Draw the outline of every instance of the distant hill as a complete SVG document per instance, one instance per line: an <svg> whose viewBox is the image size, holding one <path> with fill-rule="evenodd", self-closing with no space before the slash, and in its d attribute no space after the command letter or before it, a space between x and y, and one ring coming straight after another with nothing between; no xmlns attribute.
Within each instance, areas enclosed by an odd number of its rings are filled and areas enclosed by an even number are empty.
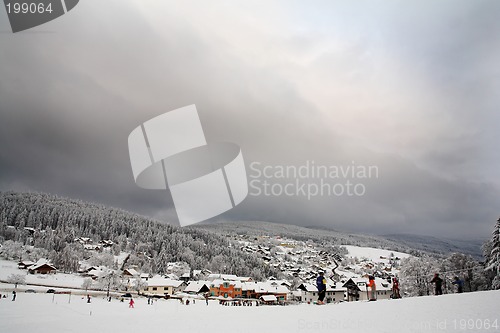
<svg viewBox="0 0 500 333"><path fill-rule="evenodd" d="M477 259L482 258L481 245L481 241L464 241L441 239L430 237L410 235L390 235L378 236L372 235L350 234L332 230L320 229L259 221L242 221L238 222L232 222L203 224L199 224L195 227L220 233L227 233L253 235L275 235L304 241L311 240L318 244L327 243L334 245L352 245L388 249L417 255L422 252L437 255L446 255L453 252L458 252L471 255Z"/></svg>
<svg viewBox="0 0 500 333"><path fill-rule="evenodd" d="M389 235L383 235L382 237L413 248L427 252L448 254L449 253L458 252L469 255L479 260L483 259L483 256L481 247L484 242L479 240L458 240L443 238L439 238L428 236L424 236L408 234L391 234Z"/></svg>

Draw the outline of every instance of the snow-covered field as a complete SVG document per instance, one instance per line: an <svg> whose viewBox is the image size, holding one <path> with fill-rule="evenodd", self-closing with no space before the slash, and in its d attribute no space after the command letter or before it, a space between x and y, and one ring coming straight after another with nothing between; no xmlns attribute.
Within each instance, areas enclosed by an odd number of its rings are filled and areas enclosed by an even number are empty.
<svg viewBox="0 0 500 333"><path fill-rule="evenodd" d="M62 273L43 275L28 274L27 270L19 270L15 261L0 260L0 280L4 281L8 280L9 275L14 274L21 274L26 275L26 283L30 285L39 285L52 287L71 288L81 288L84 278L80 276L72 274L66 274Z"/></svg>
<svg viewBox="0 0 500 333"><path fill-rule="evenodd" d="M387 262L387 259L382 259L379 257L390 258L391 254L401 259L406 258L410 256L409 254L400 252L387 250L368 247L361 247L349 245L341 245L349 251L348 257L367 258L374 262Z"/></svg>
<svg viewBox="0 0 500 333"><path fill-rule="evenodd" d="M242 307L221 306L214 300L207 306L202 300L190 305L183 305L177 300L160 300L149 306L145 298L137 298L134 310L128 308L128 303L114 300L110 304L102 297L94 298L89 305L83 297L72 296L70 304L68 295L34 294L18 293L17 301L13 302L9 298L0 300L0 332L157 332L273 332L464 332L500 332L500 291L483 292L368 302L343 303L320 306L315 305Z"/></svg>

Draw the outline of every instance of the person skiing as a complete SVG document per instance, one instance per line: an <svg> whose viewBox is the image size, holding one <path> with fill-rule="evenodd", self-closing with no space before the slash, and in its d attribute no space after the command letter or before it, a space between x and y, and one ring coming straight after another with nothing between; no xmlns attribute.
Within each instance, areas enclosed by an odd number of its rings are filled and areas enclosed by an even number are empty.
<svg viewBox="0 0 500 333"><path fill-rule="evenodd" d="M369 275L371 276L368 277L369 281L367 285L367 289L369 288L368 296L368 300L371 301L376 301L376 285L374 276Z"/></svg>
<svg viewBox="0 0 500 333"><path fill-rule="evenodd" d="M13 294L12 301L13 301L17 300L16 299L17 294L15 290L13 291L12 292L12 296Z"/></svg>
<svg viewBox="0 0 500 333"><path fill-rule="evenodd" d="M435 284L435 295L442 295L442 286L443 280L440 278L438 273L436 273L435 272L434 277L430 282Z"/></svg>
<svg viewBox="0 0 500 333"><path fill-rule="evenodd" d="M392 297L393 299L397 299L401 298L399 286L399 282L397 278L398 277L394 277L392 283L393 281L392 292Z"/></svg>
<svg viewBox="0 0 500 333"><path fill-rule="evenodd" d="M455 280L451 283L457 286L457 293L463 293L463 288L464 282L457 276L455 276L454 279Z"/></svg>
<svg viewBox="0 0 500 333"><path fill-rule="evenodd" d="M91 299L90 295L87 295L87 303L91 303Z"/></svg>
<svg viewBox="0 0 500 333"><path fill-rule="evenodd" d="M129 308L134 308L134 303L135 303L133 299L134 298L131 298L129 304Z"/></svg>
<svg viewBox="0 0 500 333"><path fill-rule="evenodd" d="M316 284L318 289L318 299L317 304L325 304L324 301L324 300L326 293L326 280L324 277L324 272L320 270L319 275L316 280Z"/></svg>

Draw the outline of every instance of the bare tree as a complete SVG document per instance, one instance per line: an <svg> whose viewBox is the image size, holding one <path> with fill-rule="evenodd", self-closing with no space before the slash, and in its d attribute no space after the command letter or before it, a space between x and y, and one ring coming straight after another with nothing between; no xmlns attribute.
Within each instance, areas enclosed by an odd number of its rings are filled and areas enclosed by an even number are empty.
<svg viewBox="0 0 500 333"><path fill-rule="evenodd" d="M25 275L21 274L11 274L7 277L7 281L10 283L14 284L16 289L17 289L18 284L24 285L26 284L26 280Z"/></svg>

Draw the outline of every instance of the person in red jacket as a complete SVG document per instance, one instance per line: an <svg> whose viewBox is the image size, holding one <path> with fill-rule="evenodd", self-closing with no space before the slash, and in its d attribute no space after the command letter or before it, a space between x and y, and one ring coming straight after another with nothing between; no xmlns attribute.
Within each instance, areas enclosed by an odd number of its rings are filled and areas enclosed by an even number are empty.
<svg viewBox="0 0 500 333"><path fill-rule="evenodd" d="M129 308L134 308L134 303L135 303L133 299L131 297L129 304Z"/></svg>
<svg viewBox="0 0 500 333"><path fill-rule="evenodd" d="M392 297L393 299L397 299L401 298L399 286L399 282L397 278L395 276L393 279L392 293Z"/></svg>
<svg viewBox="0 0 500 333"><path fill-rule="evenodd" d="M368 300L371 301L375 301L376 299L376 286L375 279L373 276L369 276L369 281L367 285L368 296Z"/></svg>

